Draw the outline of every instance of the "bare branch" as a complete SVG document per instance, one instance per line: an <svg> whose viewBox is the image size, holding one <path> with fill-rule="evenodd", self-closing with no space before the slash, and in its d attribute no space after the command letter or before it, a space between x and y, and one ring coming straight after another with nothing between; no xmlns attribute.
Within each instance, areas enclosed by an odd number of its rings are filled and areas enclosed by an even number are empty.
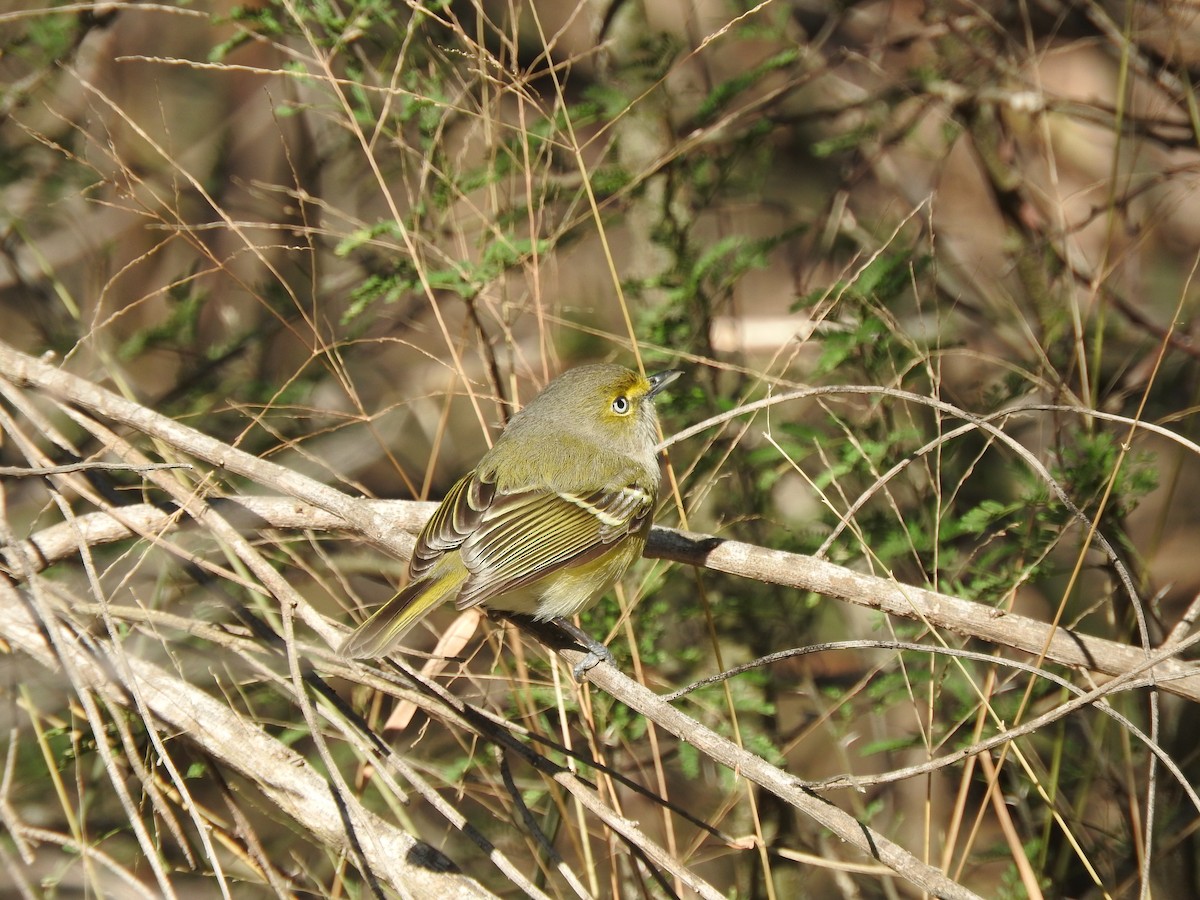
<svg viewBox="0 0 1200 900"><path fill-rule="evenodd" d="M1143 665L1147 657L1141 648L1081 633L971 601L855 571L814 558L700 534L658 527L652 530L645 555L797 589L806 590L942 628L1036 656L1046 646L1045 660L1117 678ZM18 548L46 566L75 554L81 537L91 545L126 539L138 532L157 532L170 526L173 514L149 505L135 505L108 513L89 513L70 523L52 526L23 541L19 547L0 549L5 559ZM213 500L217 508L241 507L257 521L272 528L297 528L354 533L343 517L283 497L239 497ZM411 534L419 530L436 504L412 501L358 500L370 510L370 519L386 519ZM1161 689L1200 702L1200 676L1190 664L1168 657L1154 666L1153 677Z"/></svg>
<svg viewBox="0 0 1200 900"><path fill-rule="evenodd" d="M361 842L361 852L374 872L398 890L455 898L490 897L475 881L455 873L453 865L441 853L361 806L354 798L333 795L325 778L317 773L305 759L214 698L148 661L125 656L122 662L132 680L128 687L138 692L164 730L186 734L200 747L255 782L275 805L331 846L350 851L352 835L369 835L371 840ZM0 580L0 605L6 638L44 667L57 668L55 656L43 637L41 629L15 591ZM92 689L130 707L129 693L114 688L109 664L86 651L74 638L67 638L60 647Z"/></svg>
<svg viewBox="0 0 1200 900"><path fill-rule="evenodd" d="M88 470L131 471L141 473L165 469L193 469L192 465L185 463L165 463L140 465L97 462L79 462L70 464L36 467L0 466L0 477L38 477L50 475L67 474Z"/></svg>

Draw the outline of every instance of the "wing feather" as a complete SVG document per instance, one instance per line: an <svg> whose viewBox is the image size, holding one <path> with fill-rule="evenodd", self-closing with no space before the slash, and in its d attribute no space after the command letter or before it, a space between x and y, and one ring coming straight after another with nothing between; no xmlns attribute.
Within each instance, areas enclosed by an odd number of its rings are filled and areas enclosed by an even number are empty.
<svg viewBox="0 0 1200 900"><path fill-rule="evenodd" d="M470 576L457 597L459 607L485 603L489 598L523 587L562 567L582 565L602 555L620 538L643 530L654 505L653 493L636 486L623 486L582 496L565 492L531 491L497 497L482 517L474 533L462 543L461 554Z"/></svg>
<svg viewBox="0 0 1200 900"><path fill-rule="evenodd" d="M425 576L440 557L457 548L475 531L495 496L495 485L477 478L473 471L462 478L452 487L420 533L410 561L410 575L415 579Z"/></svg>
<svg viewBox="0 0 1200 900"><path fill-rule="evenodd" d="M507 493L499 491L494 483L473 472L456 482L420 534L410 564L410 574L415 580L426 576L441 556L458 549L469 576L456 597L459 607L471 606L531 583L560 568L585 564L605 553L615 541L646 528L655 500L655 491L635 484L603 489L587 494L539 489L523 489Z"/></svg>

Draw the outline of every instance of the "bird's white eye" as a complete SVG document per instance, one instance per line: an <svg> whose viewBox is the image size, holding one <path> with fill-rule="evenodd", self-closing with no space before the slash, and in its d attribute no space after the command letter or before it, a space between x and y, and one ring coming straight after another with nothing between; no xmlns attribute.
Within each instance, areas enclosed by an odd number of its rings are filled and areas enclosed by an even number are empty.
<svg viewBox="0 0 1200 900"><path fill-rule="evenodd" d="M623 395L619 395L613 400L612 407L613 412L619 415L625 415L629 413L630 409L630 403L628 398Z"/></svg>

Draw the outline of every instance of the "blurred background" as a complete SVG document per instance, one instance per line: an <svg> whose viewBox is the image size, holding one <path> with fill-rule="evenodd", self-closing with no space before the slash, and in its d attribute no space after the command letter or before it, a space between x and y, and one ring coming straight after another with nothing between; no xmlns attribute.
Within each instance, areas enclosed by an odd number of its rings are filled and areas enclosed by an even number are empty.
<svg viewBox="0 0 1200 900"><path fill-rule="evenodd" d="M1195 272L1200 252L1200 109L1193 88L1200 62L1200 4L1090 0L972 3L680 0L580 2L37 4L14 2L0 12L0 312L5 341L247 451L364 497L435 499L478 459L510 414L564 367L601 360L688 372L658 404L666 435L766 396L809 385L853 388L736 417L672 447L660 522L806 554L1142 647L1162 643L1200 593ZM1152 764L1146 746L1102 715L1083 711L1021 741L1022 765L1003 759L829 797L983 896L1200 896L1195 810ZM680 701L682 709L801 778L872 774L936 757L1065 700L1058 686L1004 669L883 651L837 651L776 663ZM728 834L753 836L753 849L727 845L613 785L628 814L731 897L903 896L903 882L837 866L844 851L795 811L645 724L606 695L547 695L552 661L531 641L529 668L509 669L492 625L471 638L471 660L444 677L460 695L547 735L577 729L594 754ZM660 692L777 650L852 637L938 641L1006 655L1005 650L770 585L646 561L582 625L611 642L623 670ZM309 535L263 546L294 585L331 617L350 625L399 585L405 564L349 542ZM482 830L538 860L538 847L506 824L515 813L470 735L423 713L395 738ZM54 570L65 591L137 596L145 605L218 622L229 614L162 552L125 546L100 555L98 582L69 560ZM565 858L592 870L597 894L659 894L593 821L587 830L532 770L521 783ZM29 767L12 802L19 815L63 829L63 801L40 789L48 756L30 746L29 715L11 699L27 673L7 667L9 753ZM1137 693L1119 701L1195 782L1197 733L1185 701ZM310 860L294 832L255 822L295 894L361 889L334 857ZM190 673L200 683L246 677L243 712L307 741L284 700L228 659ZM417 803L410 827L494 891L513 891L463 837ZM8 530L20 539L62 519L43 482L26 479L5 484ZM36 854L40 875L62 893L100 878L49 846ZM68 740L58 761L80 805L95 774ZM136 873L122 824L95 810L106 850ZM409 643L428 652L456 614L446 609ZM5 426L47 443L29 413L9 406ZM69 700L47 686L40 715L69 721ZM182 887L216 895L203 870L178 864ZM247 862L242 896L276 893ZM985 417L1041 464L1020 456L972 418ZM348 686L344 694L384 721L388 712ZM114 490L144 500L136 478L115 478ZM0 463L28 463L10 435ZM548 893L570 892L547 870ZM195 534L196 554L221 552ZM255 492L230 477L220 491Z"/></svg>

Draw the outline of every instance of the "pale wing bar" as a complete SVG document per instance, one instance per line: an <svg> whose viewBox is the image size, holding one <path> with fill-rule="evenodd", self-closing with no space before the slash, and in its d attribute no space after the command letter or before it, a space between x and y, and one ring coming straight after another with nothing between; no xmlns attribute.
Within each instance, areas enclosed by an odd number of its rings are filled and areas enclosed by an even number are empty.
<svg viewBox="0 0 1200 900"><path fill-rule="evenodd" d="M584 496L562 492L530 492L501 496L483 514L477 529L462 543L462 559L471 575L459 593L457 603L460 608L486 602L489 598L529 584L560 567L585 564L606 552L612 543L642 527L654 504L649 493L635 485L603 491Z"/></svg>

